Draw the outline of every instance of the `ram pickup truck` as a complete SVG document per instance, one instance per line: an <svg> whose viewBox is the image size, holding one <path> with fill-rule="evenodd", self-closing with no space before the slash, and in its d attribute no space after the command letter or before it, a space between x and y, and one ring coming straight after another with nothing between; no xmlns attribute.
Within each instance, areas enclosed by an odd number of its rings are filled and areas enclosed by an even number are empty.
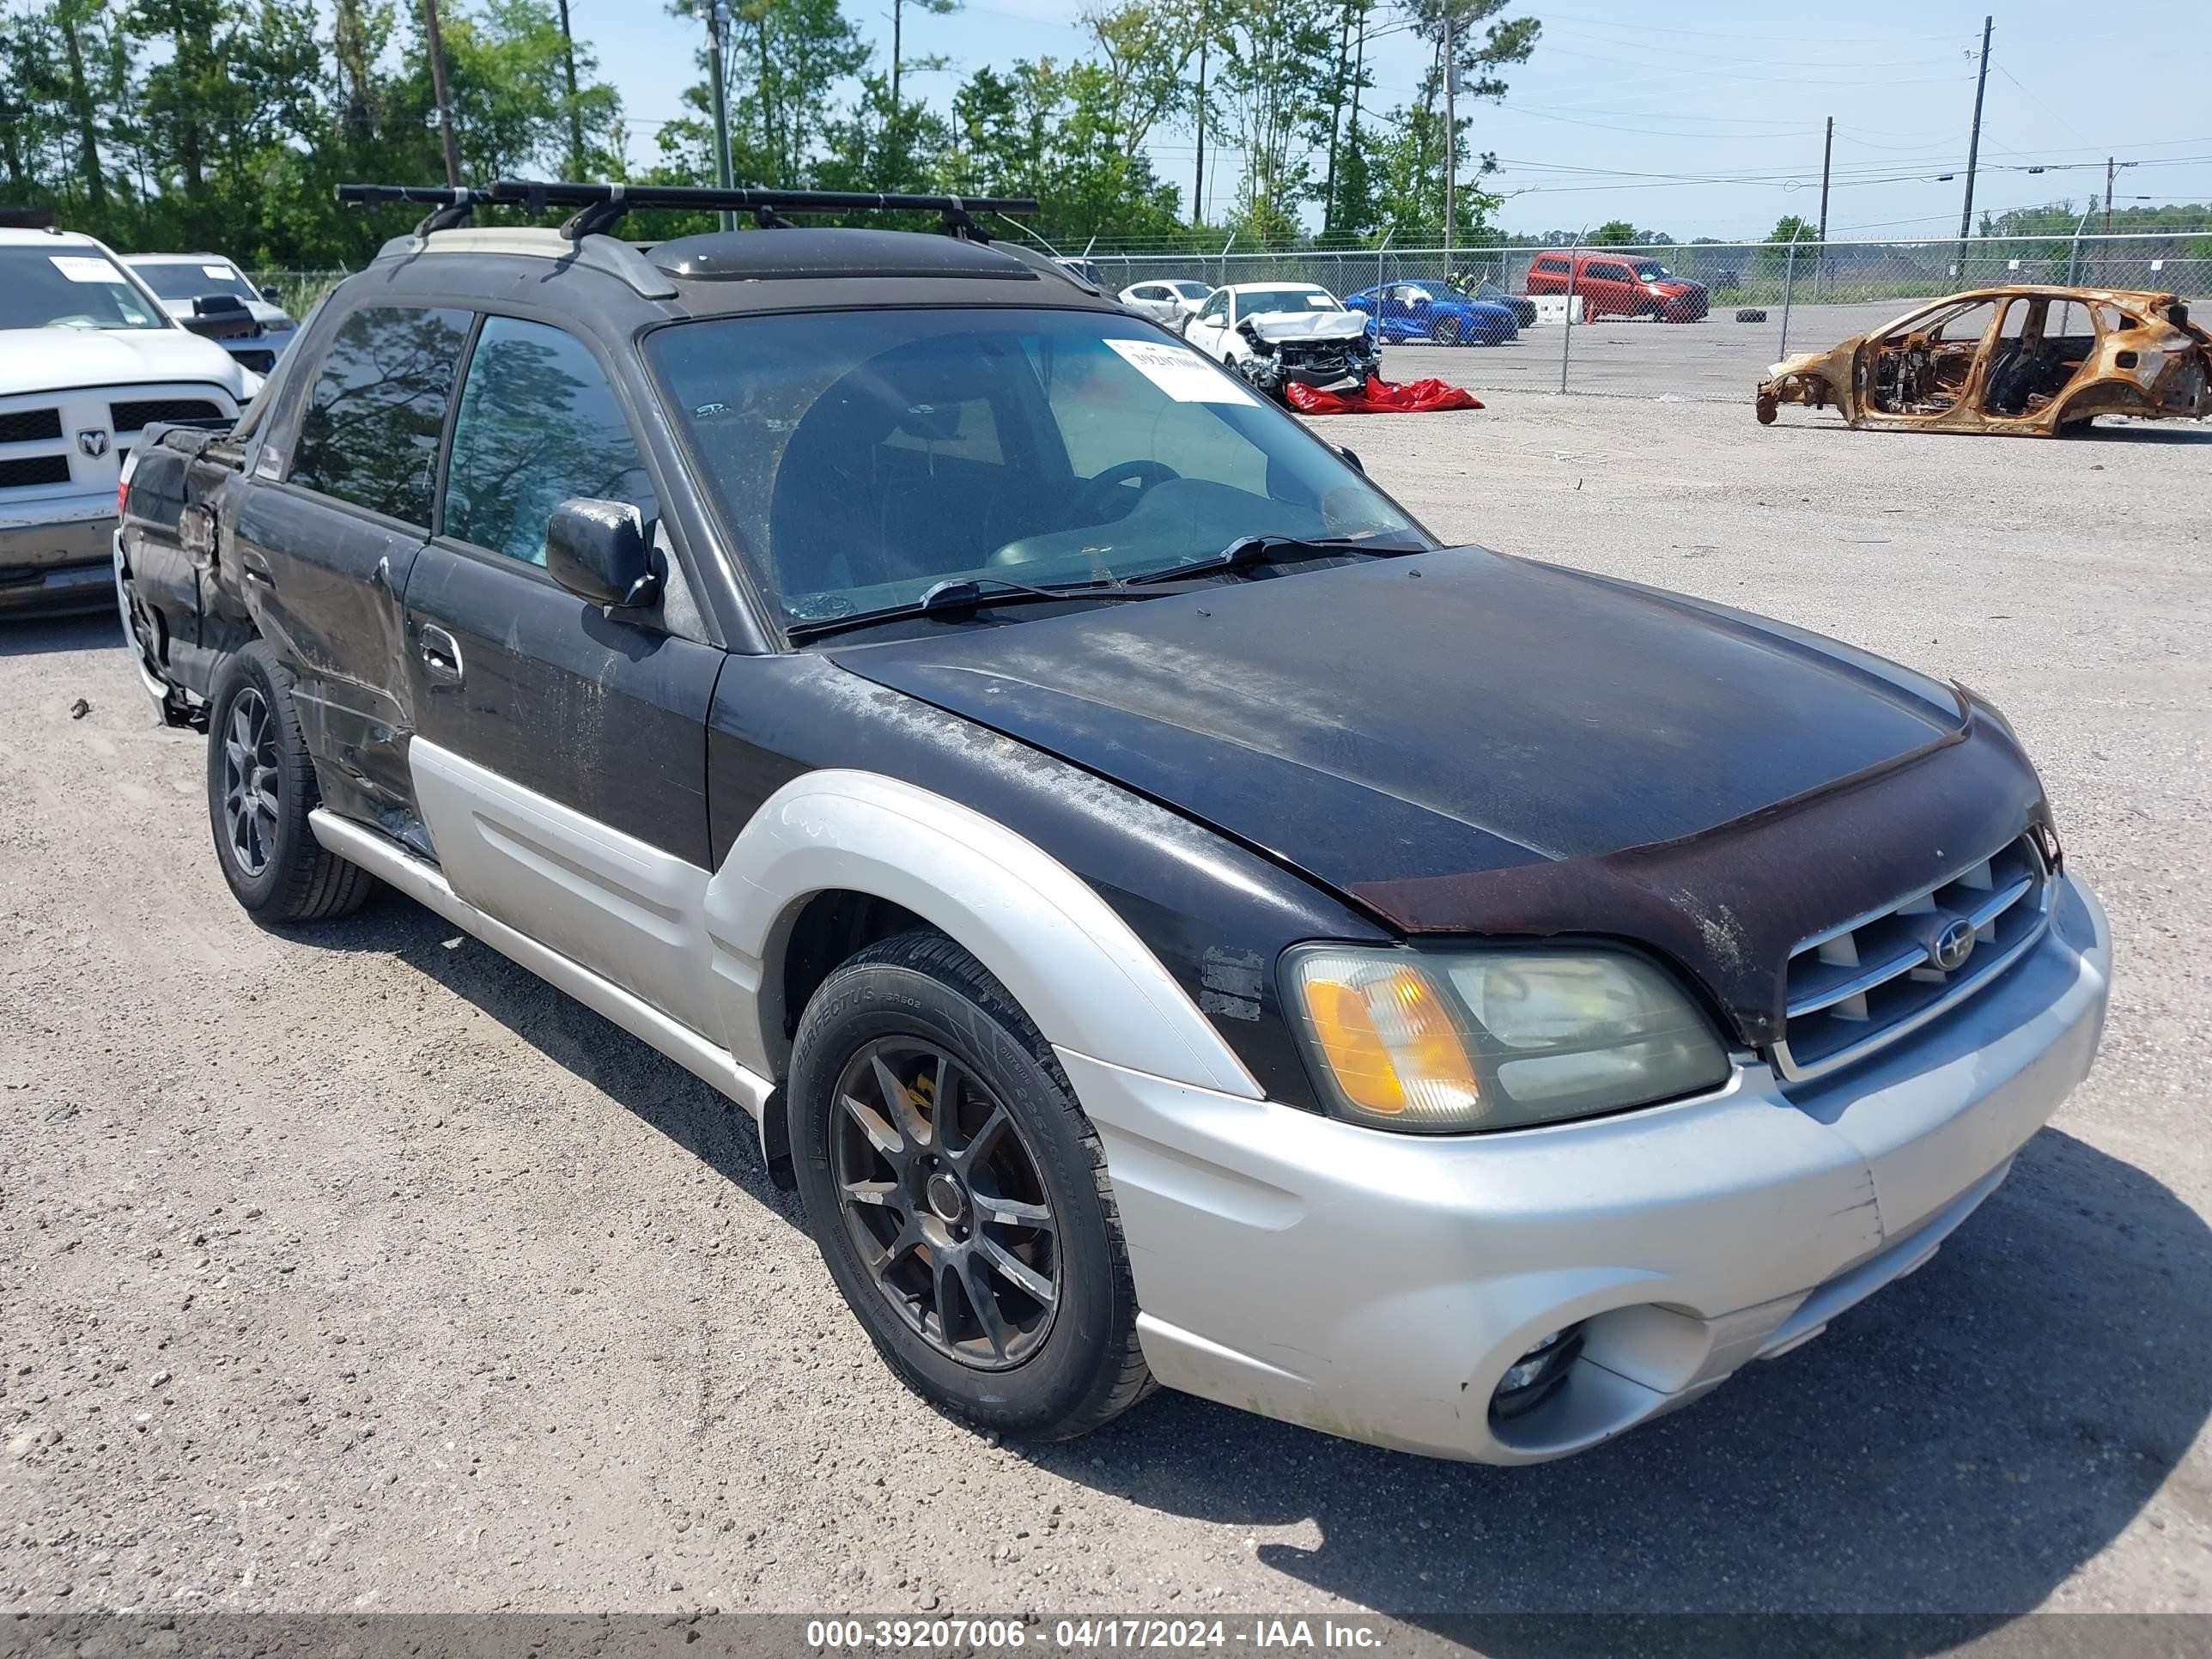
<svg viewBox="0 0 2212 1659"><path fill-rule="evenodd" d="M926 1397L1000 1431L1059 1437L1096 1426L1159 1383L1339 1434L1443 1456L1523 1464L1593 1446L1787 1352L1932 1255L1988 1195L2093 1060L2106 1008L2111 939L2012 726L1975 694L1774 620L1437 538L1257 389L1041 256L978 240L967 202L943 201L954 236L784 225L830 198L705 191L778 228L633 246L605 233L624 207L702 202L678 187L497 185L489 200L584 204L564 230L426 226L337 289L234 433L164 434L131 474L117 574L143 667L167 718L204 727L213 853L240 906L262 921L328 921L391 886L685 1065L745 1107L849 1307L896 1372ZM1941 1297L1964 1320L1978 1287L1960 1278Z"/></svg>
<svg viewBox="0 0 2212 1659"><path fill-rule="evenodd" d="M89 237L49 229L0 228L0 615L100 607L107 604L119 469L149 429L163 422L233 422L261 381L216 344L174 322L155 296L103 245Z"/></svg>

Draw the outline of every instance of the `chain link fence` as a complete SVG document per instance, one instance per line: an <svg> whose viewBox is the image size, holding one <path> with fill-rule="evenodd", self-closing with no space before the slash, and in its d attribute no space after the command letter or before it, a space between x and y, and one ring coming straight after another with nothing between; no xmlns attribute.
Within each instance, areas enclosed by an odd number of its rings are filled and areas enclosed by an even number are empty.
<svg viewBox="0 0 2212 1659"><path fill-rule="evenodd" d="M1392 379L1438 373L1474 389L1532 389L1729 401L1747 398L1770 364L1791 352L1817 349L1888 323L1926 301L1964 289L2035 283L2178 293L2185 297L2212 294L2212 232L2194 234L1923 240L1728 244L1705 242L1637 247L1516 247L1409 248L1267 251L1093 251L1088 257L1113 289L1167 278L1194 279L1213 284L1293 281L1320 283L1343 299L1382 288L1395 317L1384 371ZM1421 306L1389 292L1410 283L1440 295L1443 286L1534 300L1539 315L1504 346L1454 348L1449 359L1419 340ZM1401 370L1389 364L1401 350L1416 354Z"/></svg>
<svg viewBox="0 0 2212 1659"><path fill-rule="evenodd" d="M1402 313L1385 348L1386 374L1395 380L1437 373L1477 391L1520 389L1729 401L1746 399L1770 364L1791 351L1817 349L1889 322L1924 301L1966 289L2047 283L2212 296L2212 231L2132 235L1778 244L1698 242L1639 247L1516 247L1299 249L1278 251L1114 249L1088 254L1110 291L1151 281L1189 278L1213 284L1295 281L1319 283L1340 297L1414 283L1532 299L1538 318L1503 346L1446 348L1419 341L1419 330ZM250 272L254 285L276 288L289 313L301 319L347 272L275 270ZM1678 304L1672 295L1695 290L1697 300Z"/></svg>
<svg viewBox="0 0 2212 1659"><path fill-rule="evenodd" d="M246 271L246 275L257 291L272 288L278 296L276 301L295 320L304 319L309 311L350 272L344 270L299 270L270 269Z"/></svg>

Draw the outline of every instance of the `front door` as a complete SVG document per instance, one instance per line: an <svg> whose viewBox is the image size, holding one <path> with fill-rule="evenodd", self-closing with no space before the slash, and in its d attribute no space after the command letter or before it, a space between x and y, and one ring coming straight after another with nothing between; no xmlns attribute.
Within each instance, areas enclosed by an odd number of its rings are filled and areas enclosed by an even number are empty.
<svg viewBox="0 0 2212 1659"><path fill-rule="evenodd" d="M1231 295L1224 290L1217 292L1209 298L1186 330L1186 337L1200 349L1218 361L1226 361Z"/></svg>
<svg viewBox="0 0 2212 1659"><path fill-rule="evenodd" d="M489 915L607 978L694 1030L715 1035L710 957L699 920L708 864L705 720L724 653L704 641L659 522L658 497L629 417L604 366L577 337L543 323L487 316L471 352L455 418L435 535L416 561L406 590L407 652L417 720L411 766L441 865L454 890ZM664 549L671 587L659 605L634 612L591 605L561 588L544 570L546 520L559 501L574 497L622 500L637 507Z"/></svg>
<svg viewBox="0 0 2212 1659"><path fill-rule="evenodd" d="M328 805L343 814L368 820L420 848L421 836L405 752L411 720L402 640L402 596L431 523L436 453L471 315L459 310L377 306L355 311L339 324L319 366L282 478L246 492L236 527L234 552L247 604L264 635L278 643L295 673L295 698Z"/></svg>

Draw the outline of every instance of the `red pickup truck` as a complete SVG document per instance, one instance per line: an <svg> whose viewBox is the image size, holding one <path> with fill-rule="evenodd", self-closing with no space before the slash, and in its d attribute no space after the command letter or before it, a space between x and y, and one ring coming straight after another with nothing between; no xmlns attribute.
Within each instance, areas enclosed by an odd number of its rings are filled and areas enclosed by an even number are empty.
<svg viewBox="0 0 2212 1659"><path fill-rule="evenodd" d="M1701 320L1708 313L1708 291L1703 283L1675 276L1659 260L1645 255L1599 250L1540 253L1531 264L1524 290L1528 295L1572 295L1581 298L1585 320L1609 315L1627 318L1650 316L1669 323Z"/></svg>

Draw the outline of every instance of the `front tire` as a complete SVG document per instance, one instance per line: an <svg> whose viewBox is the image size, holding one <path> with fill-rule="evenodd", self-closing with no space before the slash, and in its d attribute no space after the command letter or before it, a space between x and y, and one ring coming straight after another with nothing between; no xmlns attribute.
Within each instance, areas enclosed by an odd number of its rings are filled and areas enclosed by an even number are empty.
<svg viewBox="0 0 2212 1659"><path fill-rule="evenodd" d="M795 1170L808 1226L841 1292L890 1368L922 1397L987 1429L1039 1440L1066 1439L1095 1428L1143 1397L1151 1380L1136 1342L1133 1284L1098 1138L1074 1098L1049 1048L996 981L962 948L935 933L911 932L872 946L833 972L809 1003L797 1034L787 1099Z"/></svg>
<svg viewBox="0 0 2212 1659"><path fill-rule="evenodd" d="M322 921L357 910L374 890L371 875L324 848L313 836L307 817L319 804L319 791L293 702L290 677L264 643L256 640L228 659L217 674L210 704L207 785L209 810L217 856L226 881L242 908L261 922Z"/></svg>
<svg viewBox="0 0 2212 1659"><path fill-rule="evenodd" d="M1435 343L1443 346L1452 346L1458 343L1461 332L1461 321L1457 317L1447 316L1435 320L1431 329L1431 337Z"/></svg>

